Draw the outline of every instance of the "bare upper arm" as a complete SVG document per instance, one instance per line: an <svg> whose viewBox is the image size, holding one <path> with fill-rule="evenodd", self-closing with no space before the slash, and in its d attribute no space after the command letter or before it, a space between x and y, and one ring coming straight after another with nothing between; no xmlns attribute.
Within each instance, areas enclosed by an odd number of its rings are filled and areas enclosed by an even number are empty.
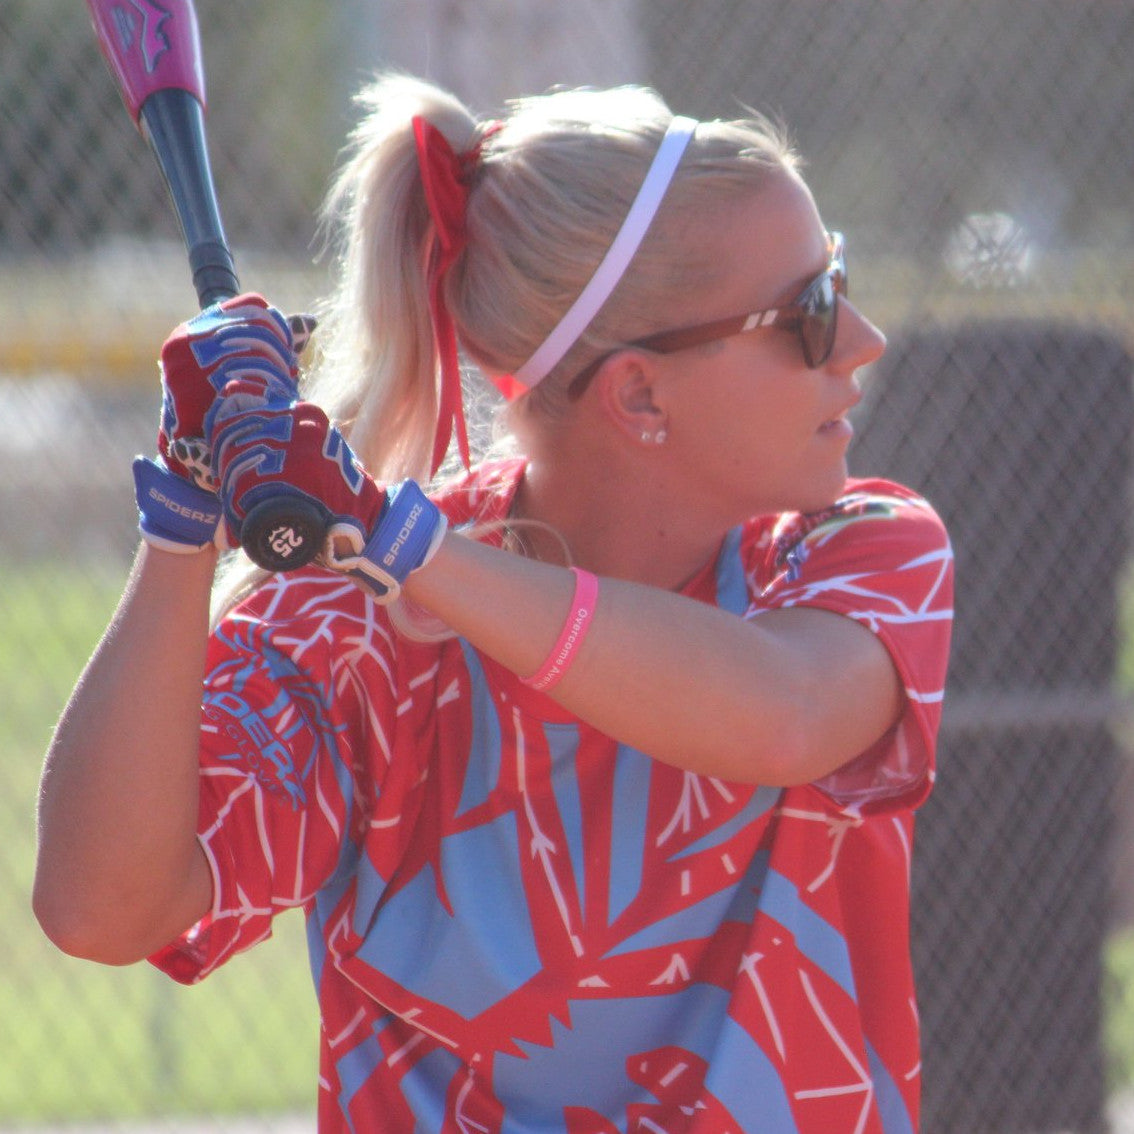
<svg viewBox="0 0 1134 1134"><path fill-rule="evenodd" d="M799 765L790 778L801 784L829 774L871 746L897 722L905 706L902 683L892 657L881 639L862 623L844 615L819 608L795 607L761 613L756 620L762 630L772 636L784 661L785 679L792 687L800 725L793 748L793 761Z"/></svg>

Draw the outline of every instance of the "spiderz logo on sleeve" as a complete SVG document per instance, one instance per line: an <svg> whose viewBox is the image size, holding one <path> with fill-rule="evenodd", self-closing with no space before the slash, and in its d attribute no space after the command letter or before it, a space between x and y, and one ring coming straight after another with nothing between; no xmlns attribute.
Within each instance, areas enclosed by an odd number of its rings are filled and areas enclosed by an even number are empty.
<svg viewBox="0 0 1134 1134"><path fill-rule="evenodd" d="M202 710L206 725L227 738L235 747L235 751L219 756L222 760L242 763L268 792L286 797L294 808L306 804L306 795L296 771L290 750L279 739L260 713L239 695L229 691L212 691L207 696Z"/></svg>

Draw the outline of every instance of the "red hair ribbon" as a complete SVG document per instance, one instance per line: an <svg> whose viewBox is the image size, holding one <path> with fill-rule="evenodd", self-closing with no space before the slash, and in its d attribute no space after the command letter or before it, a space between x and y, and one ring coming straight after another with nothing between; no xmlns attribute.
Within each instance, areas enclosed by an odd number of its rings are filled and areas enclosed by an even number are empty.
<svg viewBox="0 0 1134 1134"><path fill-rule="evenodd" d="M470 175L480 155L480 145L465 154L457 155L441 131L420 115L412 119L416 149L428 210L436 231L437 245L427 268L430 305L437 348L441 365L441 383L431 473L435 474L443 460L455 430L460 455L466 468L471 464L461 385L456 332L443 295L444 277L465 247L467 242L466 213Z"/></svg>

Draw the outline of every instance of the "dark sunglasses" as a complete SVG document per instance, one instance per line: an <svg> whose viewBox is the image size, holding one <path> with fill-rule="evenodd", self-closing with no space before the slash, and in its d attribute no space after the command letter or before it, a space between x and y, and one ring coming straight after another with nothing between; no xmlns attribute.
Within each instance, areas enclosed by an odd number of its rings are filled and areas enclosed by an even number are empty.
<svg viewBox="0 0 1134 1134"><path fill-rule="evenodd" d="M844 236L836 232L829 234L830 261L826 269L808 284L796 300L785 306L754 312L671 331L661 332L627 344L619 349L637 348L667 354L706 344L735 335L773 327L797 331L805 363L811 370L822 366L830 356L835 341L839 295L847 296L847 273ZM573 379L568 387L568 397L579 398L601 365L615 350L598 357Z"/></svg>

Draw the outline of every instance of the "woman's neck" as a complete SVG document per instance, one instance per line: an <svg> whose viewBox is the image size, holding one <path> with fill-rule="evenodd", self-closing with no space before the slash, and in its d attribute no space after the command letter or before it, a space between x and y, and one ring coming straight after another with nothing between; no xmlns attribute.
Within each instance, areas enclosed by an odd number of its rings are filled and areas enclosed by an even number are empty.
<svg viewBox="0 0 1134 1134"><path fill-rule="evenodd" d="M514 537L524 554L545 562L578 566L598 574L677 590L715 555L724 532L696 531L678 511L680 506L659 482L654 484L648 467L612 468L609 462L545 461L533 456L526 468L511 507Z"/></svg>

